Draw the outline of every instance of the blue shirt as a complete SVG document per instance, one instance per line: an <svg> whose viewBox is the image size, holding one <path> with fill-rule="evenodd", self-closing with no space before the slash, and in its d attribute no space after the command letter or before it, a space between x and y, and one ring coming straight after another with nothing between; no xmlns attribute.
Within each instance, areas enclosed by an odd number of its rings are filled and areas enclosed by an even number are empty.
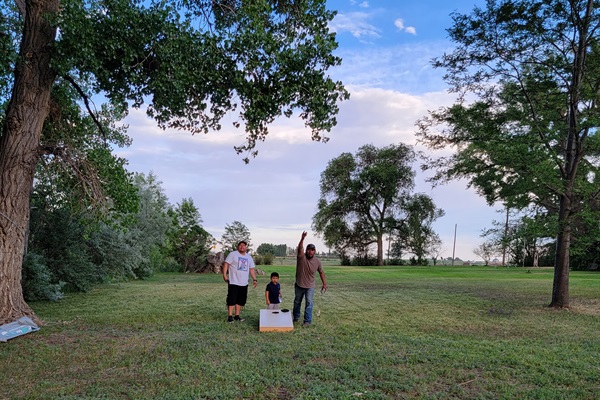
<svg viewBox="0 0 600 400"><path fill-rule="evenodd" d="M269 300L271 304L278 304L280 303L279 299L280 287L280 283L274 284L271 282L266 286L266 290L269 294Z"/></svg>

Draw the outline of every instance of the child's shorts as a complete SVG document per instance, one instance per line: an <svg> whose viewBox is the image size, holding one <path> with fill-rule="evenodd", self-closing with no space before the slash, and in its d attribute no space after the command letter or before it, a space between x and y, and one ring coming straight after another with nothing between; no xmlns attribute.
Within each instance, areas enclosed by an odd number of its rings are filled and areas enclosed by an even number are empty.
<svg viewBox="0 0 600 400"><path fill-rule="evenodd" d="M269 309L278 310L280 305L279 303L273 304L275 303L272 303L268 305L267 309Z"/></svg>

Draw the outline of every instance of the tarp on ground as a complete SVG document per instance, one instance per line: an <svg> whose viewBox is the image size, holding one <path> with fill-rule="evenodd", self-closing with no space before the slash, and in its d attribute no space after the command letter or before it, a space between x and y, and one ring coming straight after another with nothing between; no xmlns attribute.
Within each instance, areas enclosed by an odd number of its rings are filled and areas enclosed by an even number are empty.
<svg viewBox="0 0 600 400"><path fill-rule="evenodd" d="M40 329L29 317L24 316L13 322L6 324L0 326L0 342L6 342L10 339L32 332L34 332Z"/></svg>

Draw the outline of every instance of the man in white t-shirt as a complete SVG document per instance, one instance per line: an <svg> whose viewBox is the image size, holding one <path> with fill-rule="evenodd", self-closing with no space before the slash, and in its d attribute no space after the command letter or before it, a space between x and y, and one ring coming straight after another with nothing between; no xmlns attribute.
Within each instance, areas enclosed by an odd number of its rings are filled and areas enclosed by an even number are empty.
<svg viewBox="0 0 600 400"><path fill-rule="evenodd" d="M237 246L237 250L229 253L223 265L223 275L224 281L228 283L227 301L228 311L228 322L232 324L235 320L240 322L244 320L240 315L241 308L245 305L247 300L248 282L249 274L253 280L253 287L257 287L257 282L254 262L251 256L247 253L247 241L240 241Z"/></svg>

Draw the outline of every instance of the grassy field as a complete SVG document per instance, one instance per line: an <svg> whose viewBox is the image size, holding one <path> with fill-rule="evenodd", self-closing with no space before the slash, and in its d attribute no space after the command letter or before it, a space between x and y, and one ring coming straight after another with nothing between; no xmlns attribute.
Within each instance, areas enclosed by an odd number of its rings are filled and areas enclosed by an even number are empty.
<svg viewBox="0 0 600 400"><path fill-rule="evenodd" d="M220 275L160 274L148 280L101 286L88 293L72 295L58 303L32 303L33 307L46 324L41 330L0 344L0 398L13 399L428 399L598 399L600 392L600 273L571 272L571 311L558 311L547 308L552 288L552 269L474 267L326 267L330 291L316 295L314 325L284 333L258 332L259 309L264 308L264 289L269 276L260 276L258 289L249 289L249 301L243 313L246 322L226 324L225 285ZM275 269L280 274L285 307L292 308L294 269L288 266L263 267L268 274Z"/></svg>

